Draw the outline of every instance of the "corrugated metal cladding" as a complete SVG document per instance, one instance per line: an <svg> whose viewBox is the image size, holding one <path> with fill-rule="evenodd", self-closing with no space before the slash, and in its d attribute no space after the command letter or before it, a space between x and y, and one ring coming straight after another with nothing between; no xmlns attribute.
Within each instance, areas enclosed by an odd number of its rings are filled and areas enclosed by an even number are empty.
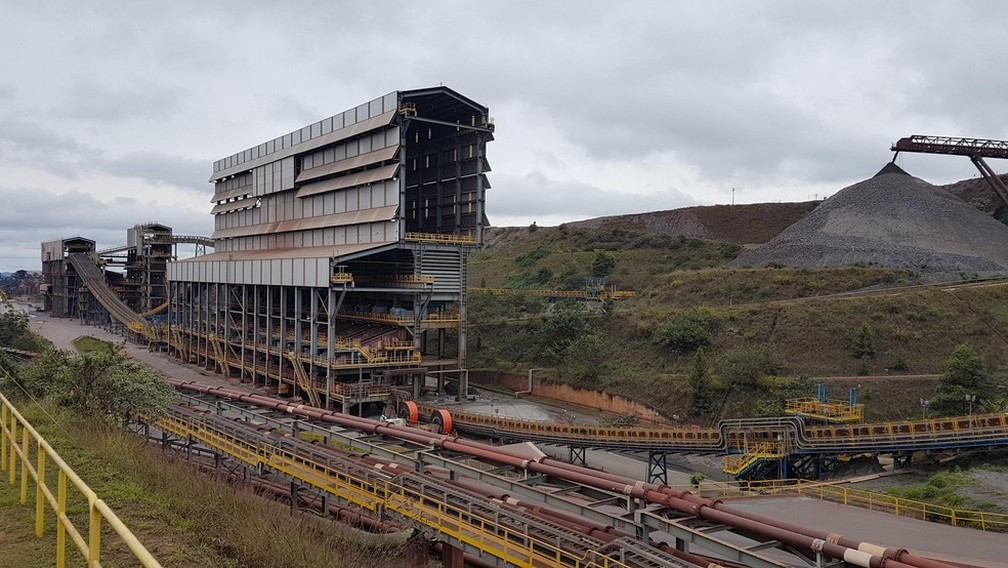
<svg viewBox="0 0 1008 568"><path fill-rule="evenodd" d="M312 166L312 155L304 156L301 173L296 178L296 182L304 182L325 176L332 175L393 159L398 151L398 142L396 144L376 150L354 155L349 155L345 158ZM316 153L318 158L323 158L328 151ZM346 145L340 145L333 149L346 149ZM384 133L379 132L380 138L385 138Z"/></svg>
<svg viewBox="0 0 1008 568"><path fill-rule="evenodd" d="M399 164L391 164L361 172L342 176L338 178L302 185L296 194L296 198L305 198L346 188L390 180L397 175ZM395 193L398 194L398 187L394 187Z"/></svg>
<svg viewBox="0 0 1008 568"><path fill-rule="evenodd" d="M398 224L393 221L381 221L338 227L330 227L292 232L250 235L245 237L226 238L219 240L216 250L223 252L236 251L251 251L269 253L271 249L330 246L357 245L375 245L396 242L398 238Z"/></svg>
<svg viewBox="0 0 1008 568"><path fill-rule="evenodd" d="M447 250L427 249L415 253L419 260L419 269L421 274L434 276L434 292L440 292L457 293L461 284L461 258L458 250Z"/></svg>
<svg viewBox="0 0 1008 568"><path fill-rule="evenodd" d="M179 282L200 282L255 285L272 285L326 287L329 285L329 258L286 258L282 259L225 260L183 262L169 263L167 275L169 280Z"/></svg>
<svg viewBox="0 0 1008 568"><path fill-rule="evenodd" d="M331 138L319 145L330 144L341 137L330 135L346 129L348 137L367 130L379 124L368 125L363 129L352 128L361 123L382 117L391 122L398 105L398 92L394 91L367 103L278 137L272 140L214 162L214 174L211 181L236 173L234 170L246 171L260 165L266 161L275 161L278 157L272 155L296 148L298 153L310 150L308 144L324 138Z"/></svg>

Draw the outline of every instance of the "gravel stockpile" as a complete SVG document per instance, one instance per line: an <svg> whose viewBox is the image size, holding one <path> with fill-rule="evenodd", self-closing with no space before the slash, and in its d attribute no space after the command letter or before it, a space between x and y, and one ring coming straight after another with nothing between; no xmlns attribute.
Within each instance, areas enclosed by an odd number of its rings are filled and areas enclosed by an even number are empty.
<svg viewBox="0 0 1008 568"><path fill-rule="evenodd" d="M731 265L761 267L773 264L798 267L829 267L859 265L941 272L1008 272L1008 227L938 187L911 176L891 162L873 177L843 189L763 246L742 254Z"/></svg>

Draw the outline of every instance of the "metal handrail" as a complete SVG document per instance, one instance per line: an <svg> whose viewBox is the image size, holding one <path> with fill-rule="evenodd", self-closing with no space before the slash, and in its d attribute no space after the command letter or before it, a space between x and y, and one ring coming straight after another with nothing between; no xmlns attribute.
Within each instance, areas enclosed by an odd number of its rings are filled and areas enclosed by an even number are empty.
<svg viewBox="0 0 1008 568"><path fill-rule="evenodd" d="M438 243L443 244L464 244L473 245L477 243L476 238L470 235L454 234L426 233L413 232L406 232L404 238L406 241Z"/></svg>
<svg viewBox="0 0 1008 568"><path fill-rule="evenodd" d="M419 524L455 538L479 549L485 554L505 559L518 566L562 565L561 558L571 557L573 553L548 542L476 514L466 507L446 502L433 502L429 495L394 478L375 477L361 477L329 460L322 462L299 453L277 441L249 440L233 431L228 431L199 419L178 415L170 415L153 420L159 427L176 435L190 437L249 465L268 467L315 488L336 494L350 503L367 510L391 512ZM590 551L585 557L575 559L573 565L588 568L627 567L624 562Z"/></svg>
<svg viewBox="0 0 1008 568"><path fill-rule="evenodd" d="M89 566L99 567L101 556L101 526L103 520L122 540L144 568L160 568L161 565L111 509L70 467L4 396L0 393L0 471L9 471L8 483L14 485L17 479L17 462L21 463L21 483L20 504L27 505L29 475L36 485L35 535L40 538L44 536L44 514L46 503L57 516L55 566L62 568L66 565L66 536L68 535ZM67 515L68 480L86 498L88 505L88 535L86 539ZM56 496L46 482L46 466L49 461L59 469ZM30 454L30 440L34 441L36 462L33 466ZM22 436L20 448L16 440L19 428Z"/></svg>

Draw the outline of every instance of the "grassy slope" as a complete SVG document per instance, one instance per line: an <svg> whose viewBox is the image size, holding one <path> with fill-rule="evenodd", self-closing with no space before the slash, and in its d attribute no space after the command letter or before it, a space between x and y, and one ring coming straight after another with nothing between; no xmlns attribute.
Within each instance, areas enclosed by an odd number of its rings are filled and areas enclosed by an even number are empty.
<svg viewBox="0 0 1008 568"><path fill-rule="evenodd" d="M969 343L998 368L1008 362L1008 285L950 291L928 286L895 294L829 296L843 292L918 283L921 275L901 271L855 267L839 269L718 269L739 250L730 244L618 231L542 227L531 233L526 229L506 229L507 237L472 257L470 282L491 287L522 285L539 288L575 288L601 250L617 259L608 283L637 291L637 298L617 304L612 315L592 317L592 324L603 338L610 370L605 376L578 386L604 389L646 402L665 414L689 414L686 378L693 358L666 353L651 341L655 328L675 312L703 307L716 319L708 352L717 370L719 358L731 350L772 343L781 375L812 377L853 376L847 381L832 381L831 397L846 398L846 389L861 382L869 418L911 416L919 409L918 400L933 393L935 379L858 379L863 375L921 375L941 373L945 359L957 343ZM550 366L533 356L534 346L522 345L523 332L541 317L542 301L471 294L470 319L477 347L471 350L473 366L519 371L530 366ZM850 355L849 337L863 323L874 329L876 356L864 360ZM751 410L752 396L772 398L778 394L766 391L728 399L725 409L727 415ZM814 396L814 380L805 396Z"/></svg>
<svg viewBox="0 0 1008 568"><path fill-rule="evenodd" d="M314 517L291 516L288 508L198 474L126 432L27 403L20 403L23 412L91 488L108 503L163 565L192 567L247 566L393 566L402 564L401 552L359 545L340 526ZM54 538L53 515L47 510L47 536L38 541L34 536L34 489L29 490L29 507L19 506L19 485L8 486L5 472L0 482L0 568L33 568L53 565ZM103 534L103 566L135 565L131 555L112 533ZM72 518L87 534L86 509L81 502L71 503ZM78 566L76 551L69 549L70 566ZM49 467L51 486L55 488L55 468Z"/></svg>

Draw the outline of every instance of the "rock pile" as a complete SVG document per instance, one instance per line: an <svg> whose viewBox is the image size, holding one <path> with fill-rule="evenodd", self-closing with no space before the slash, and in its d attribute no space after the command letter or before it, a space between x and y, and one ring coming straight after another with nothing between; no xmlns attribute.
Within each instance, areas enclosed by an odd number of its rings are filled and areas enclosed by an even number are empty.
<svg viewBox="0 0 1008 568"><path fill-rule="evenodd" d="M911 176L894 164L889 163L873 177L841 190L766 244L739 256L731 265L761 267L772 265L803 267L830 267L858 265L920 270L931 272L969 272L984 273L1008 271L1008 227L938 187Z"/></svg>

